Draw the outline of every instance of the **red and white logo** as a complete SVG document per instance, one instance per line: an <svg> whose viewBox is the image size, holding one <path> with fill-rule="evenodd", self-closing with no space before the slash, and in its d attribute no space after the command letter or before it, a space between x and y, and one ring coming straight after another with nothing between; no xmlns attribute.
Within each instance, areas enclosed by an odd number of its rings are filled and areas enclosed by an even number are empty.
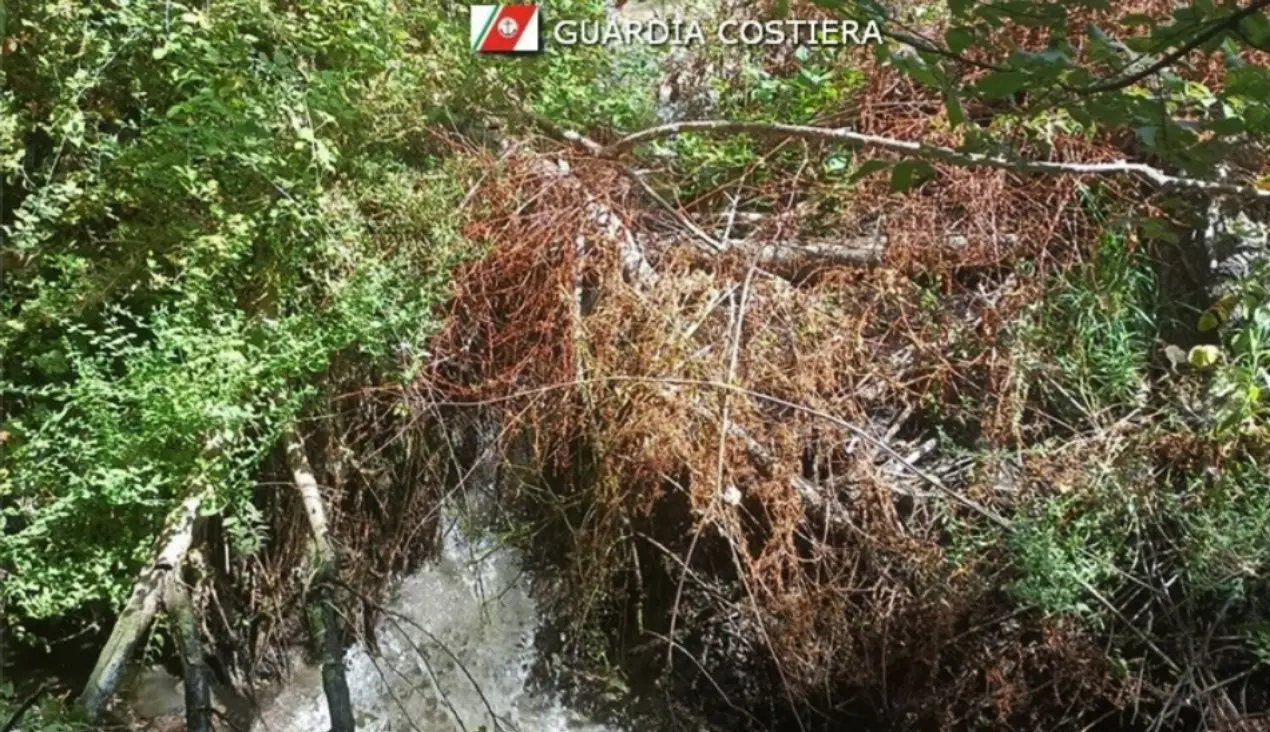
<svg viewBox="0 0 1270 732"><path fill-rule="evenodd" d="M471 41L473 51L483 53L532 53L541 51L540 32L540 10L537 5L470 5Z"/></svg>

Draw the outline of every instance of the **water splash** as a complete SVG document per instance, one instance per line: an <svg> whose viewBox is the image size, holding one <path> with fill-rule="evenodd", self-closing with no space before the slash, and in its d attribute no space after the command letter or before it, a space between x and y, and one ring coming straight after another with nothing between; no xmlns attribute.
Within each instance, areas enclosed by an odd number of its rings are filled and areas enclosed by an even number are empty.
<svg viewBox="0 0 1270 732"><path fill-rule="evenodd" d="M589 722L549 696L528 689L530 669L535 659L534 636L541 620L515 552L483 540L469 541L455 529L446 532L441 558L402 580L376 630L380 655L373 657L362 646L351 648L346 659L347 675L359 732L617 732L611 728ZM328 729L329 719L316 667L302 668L284 690L265 706L252 732L312 732Z"/></svg>

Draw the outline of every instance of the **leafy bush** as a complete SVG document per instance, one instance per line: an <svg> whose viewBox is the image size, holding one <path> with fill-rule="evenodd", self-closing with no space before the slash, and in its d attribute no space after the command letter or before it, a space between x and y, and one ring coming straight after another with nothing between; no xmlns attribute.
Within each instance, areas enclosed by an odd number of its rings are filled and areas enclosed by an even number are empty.
<svg viewBox="0 0 1270 732"><path fill-rule="evenodd" d="M1232 292L1221 298L1199 319L1200 330L1218 329L1224 349L1210 347L1211 352L1202 365L1213 369L1214 373L1210 388L1210 395L1213 401L1213 428L1215 436L1222 438L1245 436L1259 449L1265 446L1268 426L1267 421L1266 393L1270 390L1270 287L1265 279L1270 267L1263 265L1239 282Z"/></svg>
<svg viewBox="0 0 1270 732"><path fill-rule="evenodd" d="M0 593L11 624L123 600L136 569L148 559L164 516L190 492L208 492L207 509L233 517L238 548L250 552L265 539L251 495L262 459L312 396L330 387L326 377L340 359L355 359L387 378L409 379L428 358L425 341L438 325L436 306L447 297L450 266L475 250L460 237L460 204L474 177L462 156L453 155L438 122L470 131L488 115L527 103L557 112L572 89L623 84L591 49L520 63L478 58L468 49L466 7L359 0L278 5L232 0L212 5L143 0L130 3L21 3L6 7L9 45L0 100L0 169L7 191L0 217L6 231L0 348L6 418L0 482L0 566L10 574ZM569 107L577 119L633 120L640 106L635 94L592 96ZM602 13L600 3L558 3L561 12Z"/></svg>

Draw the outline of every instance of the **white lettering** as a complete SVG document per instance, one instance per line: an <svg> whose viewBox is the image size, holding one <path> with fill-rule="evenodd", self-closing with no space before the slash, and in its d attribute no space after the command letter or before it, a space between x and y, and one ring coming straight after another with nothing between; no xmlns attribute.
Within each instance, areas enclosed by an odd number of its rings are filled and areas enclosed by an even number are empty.
<svg viewBox="0 0 1270 732"><path fill-rule="evenodd" d="M784 43L786 38L784 28L786 24L782 21L769 21L764 25L763 42L767 45L780 45Z"/></svg>
<svg viewBox="0 0 1270 732"><path fill-rule="evenodd" d="M563 45L575 45L578 41L578 21L559 21L555 26L553 35L556 42Z"/></svg>
<svg viewBox="0 0 1270 732"><path fill-rule="evenodd" d="M651 45L663 45L669 42L671 30L669 26L663 20L655 19L650 21L645 31L645 42Z"/></svg>
<svg viewBox="0 0 1270 732"><path fill-rule="evenodd" d="M622 35L622 44L629 45L642 37L644 30L643 24L638 19L627 19L625 22Z"/></svg>
<svg viewBox="0 0 1270 732"><path fill-rule="evenodd" d="M882 42L883 38L878 25L877 21L871 20L867 24L864 36L864 43L869 43L878 44Z"/></svg>
<svg viewBox="0 0 1270 732"><path fill-rule="evenodd" d="M787 23L792 30L792 42L797 45L806 42L814 42L814 30L804 38L803 33L812 22L805 20L792 20Z"/></svg>
<svg viewBox="0 0 1270 732"><path fill-rule="evenodd" d="M766 21L733 19L721 22L716 28L715 39L723 45L779 45L787 43L813 45L832 45L881 43L882 34L876 21L870 21L862 27L856 20L776 20ZM553 25L554 41L562 46L628 44L640 42L656 46L686 46L705 42L706 35L699 21L652 19L645 21L627 18L605 22L562 20Z"/></svg>
<svg viewBox="0 0 1270 732"><path fill-rule="evenodd" d="M728 30L732 27L738 24L738 21L732 20L726 20L719 24L716 33L718 41L724 45L736 45L738 40L728 35Z"/></svg>
<svg viewBox="0 0 1270 732"><path fill-rule="evenodd" d="M689 26L686 37L682 40L680 45L689 45L697 43L704 43L705 39L705 35L700 23L694 20Z"/></svg>

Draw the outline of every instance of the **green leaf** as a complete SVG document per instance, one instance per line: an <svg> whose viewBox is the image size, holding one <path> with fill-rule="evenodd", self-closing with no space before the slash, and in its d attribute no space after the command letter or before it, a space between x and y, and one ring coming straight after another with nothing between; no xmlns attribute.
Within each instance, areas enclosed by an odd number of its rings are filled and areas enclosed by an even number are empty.
<svg viewBox="0 0 1270 732"><path fill-rule="evenodd" d="M947 0L948 7L951 13L955 16L964 16L974 5L977 0Z"/></svg>
<svg viewBox="0 0 1270 732"><path fill-rule="evenodd" d="M1218 120L1208 125L1208 129L1217 135L1222 136L1239 134L1245 131L1246 127L1243 120L1237 117L1227 117Z"/></svg>
<svg viewBox="0 0 1270 732"><path fill-rule="evenodd" d="M897 54L891 54L891 63L917 81L923 85L935 87L940 86L939 80L931 69L925 65L921 59L911 55Z"/></svg>
<svg viewBox="0 0 1270 732"><path fill-rule="evenodd" d="M983 96L996 99L1012 96L1026 85L1028 80L1027 74L1017 71L999 71L991 74L979 81L975 86L976 91Z"/></svg>
<svg viewBox="0 0 1270 732"><path fill-rule="evenodd" d="M1155 26L1155 20L1152 16L1145 14L1135 13L1126 16L1120 20L1121 24L1127 26Z"/></svg>
<svg viewBox="0 0 1270 732"><path fill-rule="evenodd" d="M1239 28L1252 44L1259 46L1270 44L1270 17L1263 13L1256 13L1242 20Z"/></svg>
<svg viewBox="0 0 1270 732"><path fill-rule="evenodd" d="M963 108L959 99L954 92L947 92L945 95L945 105L951 128L956 129L966 122Z"/></svg>
<svg viewBox="0 0 1270 732"><path fill-rule="evenodd" d="M1148 238L1161 240L1176 244L1180 242L1180 236L1176 230L1169 224L1161 219L1151 218L1144 218L1139 221L1140 230L1143 235Z"/></svg>
<svg viewBox="0 0 1270 732"><path fill-rule="evenodd" d="M857 168L850 177L850 182L856 182L874 173L885 169L891 166L891 162L889 161L877 158L873 158L866 161Z"/></svg>
<svg viewBox="0 0 1270 732"><path fill-rule="evenodd" d="M1239 295L1229 294L1219 299L1200 316L1198 323L1198 329L1202 332L1208 332L1214 330L1229 320L1239 305Z"/></svg>
<svg viewBox="0 0 1270 732"><path fill-rule="evenodd" d="M1137 53L1149 53L1156 49L1161 43L1161 40L1150 36L1140 36L1122 40L1124 46Z"/></svg>
<svg viewBox="0 0 1270 732"><path fill-rule="evenodd" d="M1198 369L1206 369L1211 367L1219 362L1221 358L1221 351L1217 346L1211 345L1197 345L1191 349L1188 355L1188 363L1192 366Z"/></svg>
<svg viewBox="0 0 1270 732"><path fill-rule="evenodd" d="M956 54L960 54L975 43L975 36L972 29L964 27L954 27L945 32L944 39L949 50Z"/></svg>
<svg viewBox="0 0 1270 732"><path fill-rule="evenodd" d="M1154 125L1146 125L1137 128L1136 135L1145 147L1150 148L1154 148L1156 144L1156 136L1159 128Z"/></svg>
<svg viewBox="0 0 1270 732"><path fill-rule="evenodd" d="M934 176L934 169L930 164L920 160L905 160L896 164L892 172L891 183L891 189L895 192L908 192L916 182Z"/></svg>

